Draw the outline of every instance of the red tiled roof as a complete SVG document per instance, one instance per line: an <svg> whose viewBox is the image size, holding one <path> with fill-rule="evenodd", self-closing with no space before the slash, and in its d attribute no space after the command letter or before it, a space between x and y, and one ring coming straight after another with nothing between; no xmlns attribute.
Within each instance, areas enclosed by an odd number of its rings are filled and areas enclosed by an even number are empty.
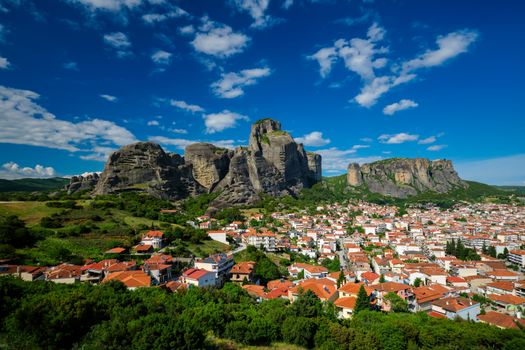
<svg viewBox="0 0 525 350"><path fill-rule="evenodd" d="M490 324L501 328L505 328L518 329L520 328L517 323L520 323L524 328L525 324L525 320L520 319L504 314L492 311L488 311L485 315L478 315L478 319L482 322Z"/></svg>

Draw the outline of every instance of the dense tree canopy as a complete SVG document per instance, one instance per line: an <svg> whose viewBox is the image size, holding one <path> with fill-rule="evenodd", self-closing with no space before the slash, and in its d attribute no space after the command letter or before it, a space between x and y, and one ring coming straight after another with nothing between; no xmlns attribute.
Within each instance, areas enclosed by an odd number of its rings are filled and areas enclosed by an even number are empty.
<svg viewBox="0 0 525 350"><path fill-rule="evenodd" d="M273 342L281 341L309 348L334 349L415 349L419 348L462 349L514 349L525 348L525 332L518 330L502 330L487 325L470 322L435 319L423 314L395 313L387 314L366 310L360 311L352 320L340 321L335 319L329 309L309 292L302 293L294 304L282 299L266 301L258 304L237 285L226 284L224 288L210 290L193 288L188 291L173 294L159 288L151 288L128 291L118 282L94 286L82 284L58 285L47 282L26 282L10 277L1 277L0 282L0 338L7 343L7 348L20 349L68 349L72 348L97 349L186 349L214 348L214 337L231 339L241 344L254 345L269 345Z"/></svg>

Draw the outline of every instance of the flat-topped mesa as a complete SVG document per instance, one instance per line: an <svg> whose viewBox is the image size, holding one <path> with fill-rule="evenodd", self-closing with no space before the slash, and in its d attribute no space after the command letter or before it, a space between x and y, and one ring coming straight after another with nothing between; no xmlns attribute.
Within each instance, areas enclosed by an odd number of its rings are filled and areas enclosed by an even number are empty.
<svg viewBox="0 0 525 350"><path fill-rule="evenodd" d="M348 165L347 181L350 186L365 186L372 192L379 193L388 196L399 198L404 198L415 195L422 192L429 192L445 193L458 188L465 188L469 186L460 179L450 160L430 160L423 158L405 159L407 158L392 158L368 164L359 165L355 162Z"/></svg>

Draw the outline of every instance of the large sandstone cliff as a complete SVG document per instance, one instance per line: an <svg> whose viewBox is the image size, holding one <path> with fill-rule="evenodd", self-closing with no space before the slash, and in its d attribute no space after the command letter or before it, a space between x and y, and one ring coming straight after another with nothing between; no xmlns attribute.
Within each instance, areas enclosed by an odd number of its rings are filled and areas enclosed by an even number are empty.
<svg viewBox="0 0 525 350"><path fill-rule="evenodd" d="M349 164L348 169L347 180L349 185L354 187L361 186L365 186L372 192L394 197L399 198L405 198L409 196L417 195L418 193L430 191L440 193L445 193L458 188L466 188L468 185L460 179L453 166L451 160L436 160L432 161L422 158L409 159L399 158L392 158L368 164L359 165L355 163Z"/></svg>
<svg viewBox="0 0 525 350"><path fill-rule="evenodd" d="M275 196L288 194L297 195L302 188L310 187L321 180L321 156L314 153L306 152L301 144L297 144L289 134L281 129L280 123L271 119L257 121L252 127L248 147L239 147L234 150L223 149L208 143L197 143L187 146L184 158L177 154L166 153L159 145L149 142L140 142L128 145L111 154L99 179L95 183L93 194L105 194L132 191L146 192L157 197L171 199L180 199L204 193L218 193L217 198L211 203L212 207L219 208L237 204L250 204L259 200L259 192ZM67 187L73 192L76 185Z"/></svg>

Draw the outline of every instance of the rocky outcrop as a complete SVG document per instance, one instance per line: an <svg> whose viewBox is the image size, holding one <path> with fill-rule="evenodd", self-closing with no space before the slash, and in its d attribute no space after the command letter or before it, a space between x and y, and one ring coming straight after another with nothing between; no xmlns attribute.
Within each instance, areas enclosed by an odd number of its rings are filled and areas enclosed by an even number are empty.
<svg viewBox="0 0 525 350"><path fill-rule="evenodd" d="M211 206L222 207L229 203L253 203L259 200L258 193L262 192L274 196L287 195L297 195L301 189L310 187L321 179L321 156L316 154L307 155L302 145L295 142L289 133L282 130L280 122L270 119L263 119L252 125L248 148L236 148L231 159L228 175L217 185L215 190L221 193Z"/></svg>
<svg viewBox="0 0 525 350"><path fill-rule="evenodd" d="M194 178L205 188L210 192L212 191L219 181L225 177L229 168L230 160L232 157L232 151L226 149L220 148L208 143L194 143L185 148L185 158L186 162L191 164Z"/></svg>
<svg viewBox="0 0 525 350"><path fill-rule="evenodd" d="M194 179L191 165L186 164L182 156L175 154L168 154L157 144L149 142L139 142L123 147L110 155L108 160L93 193L98 194L105 194L132 191L146 192L156 197L170 199L181 199L191 195L195 195L205 192L204 188Z"/></svg>
<svg viewBox="0 0 525 350"><path fill-rule="evenodd" d="M250 204L259 200L259 193L265 193L273 196L288 195L297 195L301 189L311 186L321 180L321 155L305 152L302 144L297 144L289 134L281 129L280 123L271 119L265 119L255 123L251 130L248 147L239 147L234 150L223 149L208 143L197 143L187 146L184 158L177 154L167 153L157 144L149 142L140 142L128 145L111 154L100 177L96 183L93 194L106 194L133 191L146 192L157 197L171 199L180 199L204 193L218 193L217 197L211 204L215 209L238 204Z"/></svg>
<svg viewBox="0 0 525 350"><path fill-rule="evenodd" d="M468 185L460 179L453 166L451 160L436 160L432 161L422 158L408 159L394 158L380 161L360 166L356 163L352 163L348 166L347 181L349 185L354 187L361 186L365 186L372 192L394 197L399 198L405 198L409 196L417 195L418 193L430 191L440 193L445 193L458 188L466 188Z"/></svg>
<svg viewBox="0 0 525 350"><path fill-rule="evenodd" d="M88 190L90 191L94 189L99 179L99 174L95 172L93 173L75 176L71 176L69 184L64 187L67 192L69 196L70 195L76 192Z"/></svg>

